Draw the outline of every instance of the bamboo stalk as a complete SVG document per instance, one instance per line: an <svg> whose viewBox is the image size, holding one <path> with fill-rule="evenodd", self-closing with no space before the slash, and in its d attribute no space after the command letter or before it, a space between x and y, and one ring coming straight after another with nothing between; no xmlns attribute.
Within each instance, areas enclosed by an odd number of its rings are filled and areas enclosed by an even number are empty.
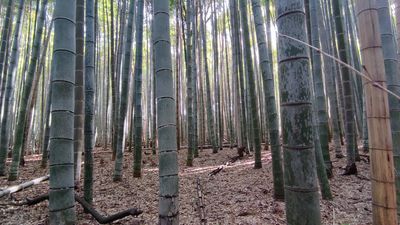
<svg viewBox="0 0 400 225"><path fill-rule="evenodd" d="M364 64L363 68L365 72L371 78L372 82L364 81L364 86L366 103L368 130L370 146L371 162L372 199L373 211L373 224L384 224L386 225L397 224L397 213L393 156L392 148L393 150L388 101L388 95L381 89L374 88L374 83L379 83L381 86L386 87L386 79L381 39L380 34L378 14L375 0L357 0L357 14L360 36L360 47Z"/></svg>
<svg viewBox="0 0 400 225"><path fill-rule="evenodd" d="M6 195L7 195L20 191L24 189L40 183L49 179L49 175L47 175L21 184L20 185L16 185L5 189L1 191L0 192L0 198Z"/></svg>

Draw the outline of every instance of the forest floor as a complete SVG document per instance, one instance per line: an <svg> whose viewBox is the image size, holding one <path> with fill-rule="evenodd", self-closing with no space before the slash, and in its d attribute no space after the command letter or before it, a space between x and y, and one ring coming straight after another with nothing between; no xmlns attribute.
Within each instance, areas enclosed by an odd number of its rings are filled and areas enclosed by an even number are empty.
<svg viewBox="0 0 400 225"><path fill-rule="evenodd" d="M199 177L203 190L205 211L208 224L237 224L266 225L285 224L285 213L284 202L276 202L273 198L273 190L271 164L271 156L269 151L262 151L263 169L253 170L253 157L247 157L225 166L231 157L236 156L236 150L225 149L214 155L209 148L200 152L200 157L194 160L194 167L186 167L186 150L179 151L180 179L180 224L200 224L197 202L196 182ZM96 149L94 168L94 206L99 212L109 215L133 207L142 209L144 213L136 218L129 217L116 221L111 224L158 224L158 158L148 153L143 155L143 171L142 178L132 178L132 153L126 151L124 159L124 167L123 182L113 183L112 178L114 163L111 159L111 153ZM341 176L347 159L336 159L332 154L332 159L334 167L334 177L330 180L334 201L321 200L321 214L324 224L340 225L344 224L355 225L363 225L372 224L371 191L369 177L369 165L365 159L357 163L359 176ZM48 181L28 189L0 199L0 224L4 225L37 224L47 224L48 212L48 201L32 206L14 206L12 202L23 200L27 197L34 197L48 192ZM40 156L26 156L26 166L21 169L20 180L15 182L8 182L5 177L0 177L0 188L18 184L45 175L48 170L40 168ZM84 214L81 206L77 204L77 212L78 224L98 224L90 214ZM213 177L209 173L223 164L225 168Z"/></svg>

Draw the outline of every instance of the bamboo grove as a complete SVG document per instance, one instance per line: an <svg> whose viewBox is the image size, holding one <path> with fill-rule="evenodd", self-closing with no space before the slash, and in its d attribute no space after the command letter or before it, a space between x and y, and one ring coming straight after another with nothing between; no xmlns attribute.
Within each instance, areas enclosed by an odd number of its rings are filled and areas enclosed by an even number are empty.
<svg viewBox="0 0 400 225"><path fill-rule="evenodd" d="M179 178L178 155L186 153L186 167L192 167L202 151L237 151L238 157L252 155L255 169L263 169L261 151L271 151L274 200L286 202L286 224L321 224L320 199L331 200L330 177L358 174L357 166L361 154L370 156L373 215L373 224L396 224L400 199L400 79L399 68L400 46L400 0L165 0L0 0L0 107L1 111L0 144L0 175L11 181L18 180L27 155L39 155L41 167L49 170L49 224L76 224L75 189L82 189L85 203L92 204L94 196L94 151L112 151L110 161L115 167L109 182L123 182L124 174L131 174L138 179L146 175L142 168L142 156L147 149L159 163L159 224L179 224ZM334 174L332 160L347 157L343 174ZM133 157L133 165L124 168L124 157Z"/></svg>

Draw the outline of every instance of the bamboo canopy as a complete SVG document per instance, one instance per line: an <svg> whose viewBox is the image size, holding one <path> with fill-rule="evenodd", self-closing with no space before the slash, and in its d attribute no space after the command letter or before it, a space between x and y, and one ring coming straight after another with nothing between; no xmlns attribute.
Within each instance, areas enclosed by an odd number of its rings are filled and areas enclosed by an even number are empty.
<svg viewBox="0 0 400 225"><path fill-rule="evenodd" d="M360 47L364 65L363 67L364 73L369 75L373 82L368 82L364 81L364 85L366 104L369 142L369 146L371 157L371 173L373 216L373 224L397 225L397 214L395 184L395 176L394 172L392 136L391 134L390 119L387 93L381 89L376 87L375 82L386 87L386 81L384 64L377 9L375 0L357 0L356 8L360 35Z"/></svg>

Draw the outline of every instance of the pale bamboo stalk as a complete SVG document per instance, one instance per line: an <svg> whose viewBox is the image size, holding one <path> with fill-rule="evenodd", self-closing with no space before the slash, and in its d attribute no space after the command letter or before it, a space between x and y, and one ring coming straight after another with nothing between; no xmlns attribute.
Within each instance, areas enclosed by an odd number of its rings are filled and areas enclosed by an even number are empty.
<svg viewBox="0 0 400 225"><path fill-rule="evenodd" d="M365 98L366 104L369 141L371 160L372 205L373 219L373 224L378 224L393 225L397 224L397 211L395 185L395 179L393 157L393 150L388 99L388 95L383 91L374 87L374 84L379 82L381 86L386 87L386 82L384 62L380 32L378 14L375 0L357 0L357 14L360 36L360 45L364 66L365 73L369 74L372 82L364 81Z"/></svg>

